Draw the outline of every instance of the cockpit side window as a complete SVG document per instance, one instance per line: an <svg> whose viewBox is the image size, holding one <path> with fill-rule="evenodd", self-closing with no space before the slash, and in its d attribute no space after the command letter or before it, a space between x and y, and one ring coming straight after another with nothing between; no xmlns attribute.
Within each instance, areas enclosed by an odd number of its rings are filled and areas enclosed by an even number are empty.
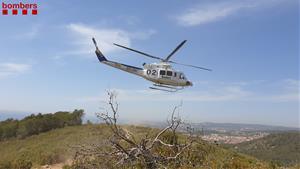
<svg viewBox="0 0 300 169"><path fill-rule="evenodd" d="M171 71L167 71L167 76L172 76L173 72Z"/></svg>
<svg viewBox="0 0 300 169"><path fill-rule="evenodd" d="M166 71L164 70L160 70L160 75L166 75Z"/></svg>
<svg viewBox="0 0 300 169"><path fill-rule="evenodd" d="M174 77L178 76L177 75L176 71L175 73L174 71Z"/></svg>

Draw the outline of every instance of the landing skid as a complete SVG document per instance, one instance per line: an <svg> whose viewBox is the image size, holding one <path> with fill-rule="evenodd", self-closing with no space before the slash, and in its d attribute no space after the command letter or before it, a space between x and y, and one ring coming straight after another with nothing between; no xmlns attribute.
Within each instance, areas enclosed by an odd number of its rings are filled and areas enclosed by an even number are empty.
<svg viewBox="0 0 300 169"><path fill-rule="evenodd" d="M170 92L176 92L183 89L185 87L175 87L166 85L158 84L154 84L152 85L157 87L149 87L150 89L163 91Z"/></svg>

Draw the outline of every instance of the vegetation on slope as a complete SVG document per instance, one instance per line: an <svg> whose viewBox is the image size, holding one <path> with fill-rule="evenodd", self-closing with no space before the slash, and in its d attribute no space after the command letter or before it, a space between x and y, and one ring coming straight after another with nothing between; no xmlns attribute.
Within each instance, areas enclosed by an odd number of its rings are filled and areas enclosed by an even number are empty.
<svg viewBox="0 0 300 169"><path fill-rule="evenodd" d="M234 149L239 152L247 154L255 157L259 159L270 161L273 163L280 165L289 166L293 165L298 164L300 163L300 133L298 132L285 132L281 133L275 133L259 139L234 145Z"/></svg>
<svg viewBox="0 0 300 169"><path fill-rule="evenodd" d="M74 148L71 146L93 143L102 141L104 139L103 136L107 135L105 130L101 129L102 125L96 126L85 125L85 126L71 126L59 129L51 130L51 131L28 137L24 139L18 139L16 138L0 142L0 164L4 165L13 164L23 160L30 161L35 165L39 165L52 164L62 162L72 157L74 153Z"/></svg>
<svg viewBox="0 0 300 169"><path fill-rule="evenodd" d="M42 114L40 113L36 115L32 114L33 115L28 116L21 120L10 119L0 122L0 141L15 137L19 138L23 138L40 133L49 131L53 129L60 128L67 126L81 125L82 123L83 110L75 110L72 112L57 112L53 114Z"/></svg>
<svg viewBox="0 0 300 169"><path fill-rule="evenodd" d="M63 162L74 157L74 153L78 150L77 145L102 144L104 149L108 146L105 141L110 134L110 130L104 125L83 125L81 126L75 126L58 129L36 135L31 136L24 139L11 139L8 141L4 141L0 142L0 168L17 168L18 165L31 163L34 166ZM272 168L272 166L267 163L261 162L254 158L227 150L217 146L209 144L199 139L196 144L191 147L191 151L182 154L182 159L188 159L194 162L190 164L187 164L184 168L241 168ZM126 126L129 129L137 136L142 135L151 131L158 131L155 129L146 128L142 127ZM107 158L101 159L109 163L113 163ZM162 153L167 153L167 151L161 148Z"/></svg>

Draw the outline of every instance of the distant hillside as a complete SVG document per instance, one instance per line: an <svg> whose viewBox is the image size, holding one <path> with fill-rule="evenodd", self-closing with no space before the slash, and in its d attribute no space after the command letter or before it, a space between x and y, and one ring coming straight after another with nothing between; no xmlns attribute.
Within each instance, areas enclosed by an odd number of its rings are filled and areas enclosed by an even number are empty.
<svg viewBox="0 0 300 169"><path fill-rule="evenodd" d="M285 132L281 133L271 134L265 137L255 140L238 144L233 146L236 151L243 153L265 160L272 161L275 163L288 166L291 165L299 164L300 162L300 132Z"/></svg>
<svg viewBox="0 0 300 169"><path fill-rule="evenodd" d="M257 131L275 132L282 131L300 131L300 128L291 127L277 126L268 125L254 124L231 123L220 123L208 122L205 122L201 123L192 123L192 126L197 129L200 129L206 131L227 131L225 132L240 131L250 132ZM137 123L140 125L149 126L154 127L161 128L165 126L165 122L156 122L146 121L148 122L143 122Z"/></svg>
<svg viewBox="0 0 300 169"><path fill-rule="evenodd" d="M236 131L250 131L248 132L255 131L264 131L268 132L277 131L299 131L299 128L288 127L280 126L265 125L257 124L251 124L233 123L219 123L205 122L203 123L194 123L193 126L197 128L202 128L205 130L217 130Z"/></svg>
<svg viewBox="0 0 300 169"><path fill-rule="evenodd" d="M63 163L74 156L75 148L76 145L86 145L96 143L103 143L106 138L111 134L105 125L85 125L81 126L71 126L59 129L51 130L51 131L28 137L24 139L19 139L15 138L0 142L0 169L20 163L23 164L31 163L36 167L47 164ZM245 169L249 168L264 169L273 167L268 163L262 162L252 157L227 150L215 145L210 144L204 141L200 140L193 146L193 152L182 154L188 158L192 158L195 163L190 168L237 168L235 169L241 168ZM139 135L147 133L149 130L153 131L157 130L143 127L125 126L128 129L134 133ZM108 144L103 144L104 148Z"/></svg>

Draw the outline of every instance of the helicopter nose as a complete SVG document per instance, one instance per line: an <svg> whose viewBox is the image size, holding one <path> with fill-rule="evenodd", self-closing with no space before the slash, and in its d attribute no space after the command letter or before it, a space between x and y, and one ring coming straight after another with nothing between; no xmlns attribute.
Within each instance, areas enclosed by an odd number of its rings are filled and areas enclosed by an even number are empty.
<svg viewBox="0 0 300 169"><path fill-rule="evenodd" d="M187 86L193 86L192 82L188 81L186 83Z"/></svg>

